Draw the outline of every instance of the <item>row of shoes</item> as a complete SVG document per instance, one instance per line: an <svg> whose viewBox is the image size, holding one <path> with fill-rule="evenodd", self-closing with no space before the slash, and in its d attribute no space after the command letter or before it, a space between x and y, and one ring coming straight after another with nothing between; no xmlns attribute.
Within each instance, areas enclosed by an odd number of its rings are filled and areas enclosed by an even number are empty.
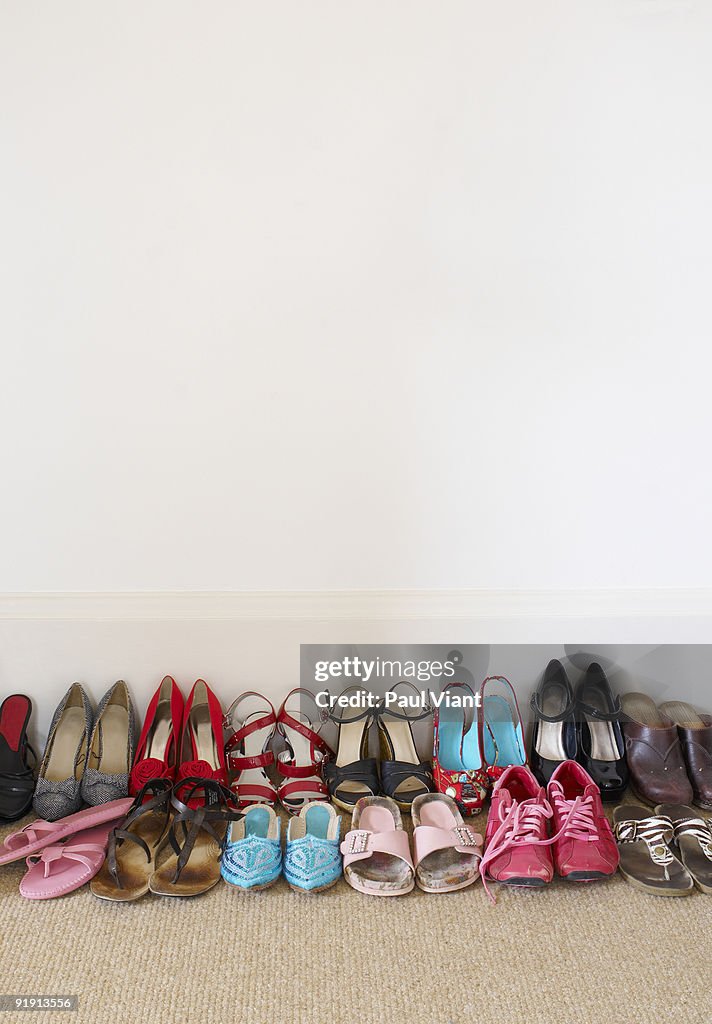
<svg viewBox="0 0 712 1024"><path fill-rule="evenodd" d="M120 680L104 695L96 711L81 684L71 686L55 711L42 761L35 772L29 761L36 758L26 738L32 703L23 695L10 695L0 707L0 818L12 821L25 814L34 800L35 813L53 821L81 808L136 794L145 782L158 778L210 777L231 788L239 809L258 803L281 806L295 815L306 802L329 799L349 812L363 796L389 796L407 813L416 797L435 790L453 798L464 814L478 814L505 768L529 763L540 784L546 785L563 760L577 760L597 784L605 801L619 801L629 784L648 803L694 804L712 810L712 718L677 700L656 706L650 697L636 692L616 697L600 664L592 663L574 690L560 661L550 661L531 702L534 720L528 757L516 693L506 677L487 677L477 695L466 683L452 682L442 690L448 699L437 706L371 701L368 692L357 686L345 690L340 708L323 714L309 691L299 687L288 694L278 711L264 695L249 691L240 695L224 716L220 701L203 680L196 682L187 703L172 677L165 676L149 704L140 738L135 744L135 714L127 685ZM434 713L432 764L418 755L412 725ZM319 732L327 717L338 726L335 752ZM370 729L378 725L380 759L370 756ZM471 713L450 698L465 693L474 700ZM401 682L390 693L406 688L418 693L411 683Z"/></svg>

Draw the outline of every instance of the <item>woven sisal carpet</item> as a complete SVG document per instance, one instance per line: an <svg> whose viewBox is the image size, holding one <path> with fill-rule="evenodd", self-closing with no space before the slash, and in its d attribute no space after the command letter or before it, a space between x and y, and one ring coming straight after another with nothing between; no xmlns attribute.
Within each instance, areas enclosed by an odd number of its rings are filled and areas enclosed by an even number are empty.
<svg viewBox="0 0 712 1024"><path fill-rule="evenodd" d="M448 895L413 894L397 899L374 899L355 893L342 880L335 889L313 897L293 893L283 880L270 890L252 895L235 893L222 883L203 897L181 900L149 896L131 906L98 902L86 888L62 900L26 902L17 891L24 863L0 867L0 991L4 994L79 995L79 1013L39 1012L29 1019L104 1024L122 1022L233 1022L237 1024L436 1024L664 1024L709 1024L712 1020L712 896L662 899L635 892L621 877L589 887L558 882L542 892L497 889L498 905L491 907L480 886ZM19 1019L20 1014L6 1013L1 1019Z"/></svg>

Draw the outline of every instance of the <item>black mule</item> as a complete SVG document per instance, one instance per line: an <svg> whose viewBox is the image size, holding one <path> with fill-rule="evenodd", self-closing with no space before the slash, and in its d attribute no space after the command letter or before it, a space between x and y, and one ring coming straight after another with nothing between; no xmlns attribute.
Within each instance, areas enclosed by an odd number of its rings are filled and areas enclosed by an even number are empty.
<svg viewBox="0 0 712 1024"><path fill-rule="evenodd" d="M578 762L583 766L599 787L603 801L617 801L622 797L628 786L629 774L625 751L625 742L620 721L622 712L620 698L614 696L605 673L600 664L593 662L575 688L579 737Z"/></svg>
<svg viewBox="0 0 712 1024"><path fill-rule="evenodd" d="M554 771L565 760L576 760L577 748L576 704L573 689L562 663L553 658L549 663L538 686L531 699L531 707L534 717L530 748L530 766L536 778L543 786L547 786Z"/></svg>
<svg viewBox="0 0 712 1024"><path fill-rule="evenodd" d="M0 820L13 821L24 816L30 810L35 786L34 770L28 765L27 756L30 752L36 762L36 756L27 739L27 728L32 710L31 698L21 694L15 694L7 697L0 706Z"/></svg>

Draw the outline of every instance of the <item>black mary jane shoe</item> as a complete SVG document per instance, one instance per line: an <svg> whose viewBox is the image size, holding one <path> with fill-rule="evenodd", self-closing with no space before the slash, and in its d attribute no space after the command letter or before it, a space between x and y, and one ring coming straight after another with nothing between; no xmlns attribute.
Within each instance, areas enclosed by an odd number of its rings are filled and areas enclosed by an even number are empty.
<svg viewBox="0 0 712 1024"><path fill-rule="evenodd" d="M579 736L578 761L592 777L600 789L602 800L612 802L619 800L627 789L629 776L625 752L625 742L620 721L622 712L620 699L614 696L605 673L600 664L593 662L577 685L575 690Z"/></svg>
<svg viewBox="0 0 712 1024"><path fill-rule="evenodd" d="M533 773L542 786L547 786L555 770L565 760L576 760L578 746L576 716L576 704L573 689L562 663L553 658L549 663L538 687L531 699L531 707L534 717L530 748L529 762Z"/></svg>
<svg viewBox="0 0 712 1024"><path fill-rule="evenodd" d="M30 698L21 694L14 694L7 697L0 706L0 821L14 821L24 816L31 808L35 785L34 770L28 763L28 753L32 754L36 763L36 756L27 739L27 728L32 709Z"/></svg>

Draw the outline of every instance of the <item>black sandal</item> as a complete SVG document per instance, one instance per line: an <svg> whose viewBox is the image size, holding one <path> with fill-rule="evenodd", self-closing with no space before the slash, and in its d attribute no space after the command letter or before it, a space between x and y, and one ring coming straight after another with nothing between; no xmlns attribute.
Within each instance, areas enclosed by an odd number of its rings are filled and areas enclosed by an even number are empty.
<svg viewBox="0 0 712 1024"><path fill-rule="evenodd" d="M106 859L99 872L90 883L91 892L99 898L114 901L125 902L136 900L149 891L149 880L156 867L157 857L167 840L171 816L171 799L172 783L166 779L151 779L141 788L123 822L110 833Z"/></svg>
<svg viewBox="0 0 712 1024"><path fill-rule="evenodd" d="M235 808L233 793L215 779L190 777L183 779L173 788L171 803L176 812L167 838L174 853L150 876L149 887L152 893L171 896L192 896L202 894L215 886L220 879L220 861L226 844L228 824L232 821L240 820L244 815Z"/></svg>
<svg viewBox="0 0 712 1024"><path fill-rule="evenodd" d="M34 769L28 764L27 755L32 754L36 765L37 757L27 738L27 727L32 711L32 704L30 698L21 694L14 694L7 697L0 706L0 820L13 821L23 817L31 808L35 785Z"/></svg>
<svg viewBox="0 0 712 1024"><path fill-rule="evenodd" d="M376 759L369 757L369 729L376 715L376 709L370 706L368 690L354 686L343 691L341 697L359 694L364 694L363 709L345 707L329 710L328 717L338 725L338 734L335 759L323 763L323 778L327 785L332 802L350 813L359 799L380 794L380 786Z"/></svg>
<svg viewBox="0 0 712 1024"><path fill-rule="evenodd" d="M377 714L381 755L381 784L383 793L392 798L402 810L409 811L415 797L435 791L431 762L419 760L412 729L412 723L423 720L433 714L430 704L426 702L418 712L417 706L410 712L387 706L384 700L379 706ZM393 686L389 692L395 694L399 687L408 686L419 698L420 692L410 681L401 681Z"/></svg>

